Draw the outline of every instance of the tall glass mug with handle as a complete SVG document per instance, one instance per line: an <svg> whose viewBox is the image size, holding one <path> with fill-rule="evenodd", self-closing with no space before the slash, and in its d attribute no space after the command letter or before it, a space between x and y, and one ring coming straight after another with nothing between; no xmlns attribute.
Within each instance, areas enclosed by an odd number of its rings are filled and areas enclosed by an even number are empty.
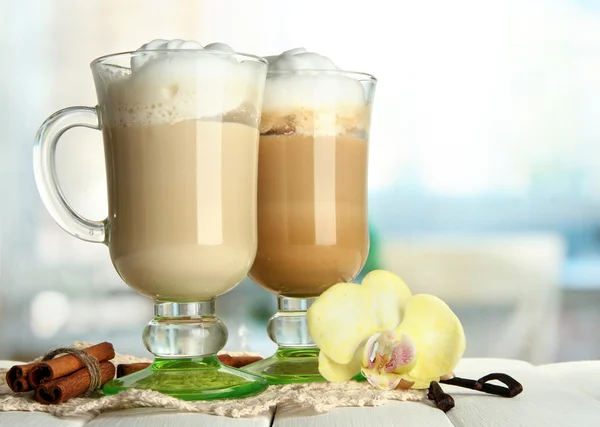
<svg viewBox="0 0 600 427"><path fill-rule="evenodd" d="M79 239L107 245L113 264L124 281L136 291L154 300L155 317L144 330L143 343L156 358L150 368L107 383L104 387L105 394L114 394L129 388L152 389L187 400L240 397L255 394L267 388L265 379L222 365L215 354L224 347L228 336L226 327L215 315L215 298L233 288L245 277L253 262L257 248L256 199L259 123L267 66L265 59L233 52L227 45L215 44L204 47L194 42L151 42L138 51L105 56L94 60L91 65L98 97L98 107L71 107L55 113L40 128L34 145L34 169L37 186L46 208L63 229ZM64 197L57 179L54 155L57 143L64 131L77 126L102 130L104 141L108 190L108 217L102 221L89 220L75 212Z"/></svg>
<svg viewBox="0 0 600 427"><path fill-rule="evenodd" d="M258 198L258 249L255 261L249 275L258 284L277 295L279 311L269 320L268 335L278 346L276 355L243 368L250 372L262 375L272 384L324 381L318 372L318 350L309 334L305 312L320 294L336 283L352 281L359 273L367 258L369 245L367 214L367 179L368 143L371 109L376 81L371 75L339 70L325 57L298 48L276 57L270 57L260 131Z"/></svg>

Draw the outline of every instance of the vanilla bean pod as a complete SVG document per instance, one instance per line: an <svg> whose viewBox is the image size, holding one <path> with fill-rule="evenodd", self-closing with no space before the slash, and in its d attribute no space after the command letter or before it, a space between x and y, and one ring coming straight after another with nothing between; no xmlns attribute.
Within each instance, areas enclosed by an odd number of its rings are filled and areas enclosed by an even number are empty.
<svg viewBox="0 0 600 427"><path fill-rule="evenodd" d="M427 397L435 402L436 406L444 412L447 412L455 406L455 402L454 399L443 391L439 383L435 381L431 381L428 391Z"/></svg>
<svg viewBox="0 0 600 427"><path fill-rule="evenodd" d="M523 386L517 381L509 375L501 373L491 373L477 380L455 377L448 379L441 380L440 383L457 386L490 394L510 398L515 397L523 391ZM506 387L487 383L493 380L501 381Z"/></svg>

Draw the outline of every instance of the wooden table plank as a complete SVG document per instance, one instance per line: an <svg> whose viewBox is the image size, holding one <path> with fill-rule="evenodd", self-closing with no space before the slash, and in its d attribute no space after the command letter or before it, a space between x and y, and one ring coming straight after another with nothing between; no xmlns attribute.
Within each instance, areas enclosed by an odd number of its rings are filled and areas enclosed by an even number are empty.
<svg viewBox="0 0 600 427"><path fill-rule="evenodd" d="M288 407L278 407L275 416L273 427L280 427L399 427L452 427L452 423L448 419L444 413L427 402L391 402L385 405L376 407L359 407L337 408L323 414L318 414L311 410Z"/></svg>
<svg viewBox="0 0 600 427"><path fill-rule="evenodd" d="M266 413L253 418L233 418L197 413L185 413L172 410L157 408L136 408L102 413L86 425L86 427L171 427L176 424L179 427L270 427L272 418L272 413Z"/></svg>
<svg viewBox="0 0 600 427"><path fill-rule="evenodd" d="M553 379L555 382L560 383L566 387L576 387L600 401L600 361L596 361L583 361L559 363L539 366L536 368L546 376Z"/></svg>
<svg viewBox="0 0 600 427"><path fill-rule="evenodd" d="M87 422L93 418L94 415L62 417L56 417L47 413L35 412L27 412L15 411L13 412L0 412L0 427L56 427L83 427Z"/></svg>
<svg viewBox="0 0 600 427"><path fill-rule="evenodd" d="M488 395L451 386L444 386L445 391L451 394L455 400L457 406L446 414L456 427L567 427L600 426L600 402L575 387L556 382L528 363L516 361L500 361L495 365L493 360L464 360L456 370L456 375L469 378L478 378L491 372L504 372L512 376L523 384L524 392L515 398L511 399Z"/></svg>
<svg viewBox="0 0 600 427"><path fill-rule="evenodd" d="M103 413L95 418L91 415L78 417L55 417L46 413L26 412L0 412L0 427L22 426L27 427L157 427L177 425L182 427L203 426L226 427L268 427L272 424L277 427L385 427L389 426L418 427L577 427L600 426L600 386L594 380L600 377L600 361L565 363L536 367L524 361L493 359L464 359L456 369L456 375L471 378L478 378L490 372L505 372L513 376L523 384L525 391L515 399L507 399L449 386L443 386L455 399L457 406L446 414L436 408L429 402L392 402L379 407L338 408L324 414L318 414L311 410L290 406L279 406L275 414L267 413L257 417L237 419L155 408L140 408Z"/></svg>

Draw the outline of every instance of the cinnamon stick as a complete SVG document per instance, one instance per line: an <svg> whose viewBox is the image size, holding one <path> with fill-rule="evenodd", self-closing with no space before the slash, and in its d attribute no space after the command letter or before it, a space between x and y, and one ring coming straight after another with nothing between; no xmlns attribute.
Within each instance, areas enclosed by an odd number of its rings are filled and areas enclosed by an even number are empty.
<svg viewBox="0 0 600 427"><path fill-rule="evenodd" d="M259 356L233 356L226 354L221 354L217 356L221 363L236 368L240 368L263 359ZM129 364L120 364L117 366L116 377L119 378L137 372L150 366L152 363L133 363Z"/></svg>
<svg viewBox="0 0 600 427"><path fill-rule="evenodd" d="M217 356L222 363L229 366L236 368L240 368L255 362L262 360L263 358L259 356L231 356L227 354L221 354Z"/></svg>
<svg viewBox="0 0 600 427"><path fill-rule="evenodd" d="M31 389L27 377L29 373L32 369L36 367L39 362L35 362L27 364L21 365L16 365L10 368L6 375L6 381L10 389L14 392L23 392L27 391Z"/></svg>
<svg viewBox="0 0 600 427"><path fill-rule="evenodd" d="M31 388L35 388L40 385L71 374L79 370L85 366L83 362L74 355L68 354L54 359L39 363L32 369L28 372L28 380ZM104 342L82 350L96 358L100 363L111 359L115 357L114 349L112 343Z"/></svg>
<svg viewBox="0 0 600 427"><path fill-rule="evenodd" d="M133 363L129 364L118 364L116 371L116 377L119 378L137 372L150 366L152 363Z"/></svg>
<svg viewBox="0 0 600 427"><path fill-rule="evenodd" d="M73 397L79 396L87 392L89 388L91 379L88 369L83 368L69 375L43 384L36 388L34 395L35 400L43 404L59 404ZM115 373L115 366L110 362L100 362L101 380L101 385L103 385L114 377Z"/></svg>

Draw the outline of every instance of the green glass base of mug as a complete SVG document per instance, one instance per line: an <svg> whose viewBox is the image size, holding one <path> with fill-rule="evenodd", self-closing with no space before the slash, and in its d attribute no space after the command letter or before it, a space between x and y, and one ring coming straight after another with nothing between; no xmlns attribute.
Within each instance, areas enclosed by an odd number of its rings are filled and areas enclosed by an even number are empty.
<svg viewBox="0 0 600 427"><path fill-rule="evenodd" d="M152 390L184 400L207 400L241 398L252 396L258 394L267 388L267 382L263 378L222 364L215 356L199 359L156 359L150 367L118 379L112 380L104 385L103 389L104 395L113 395L125 390L134 389Z"/></svg>
<svg viewBox="0 0 600 427"><path fill-rule="evenodd" d="M322 382L327 381L319 374L318 365L319 348L287 348L279 348L275 354L268 358L244 367L243 370L261 376L271 385L299 383ZM365 377L359 372L352 380L364 381Z"/></svg>

